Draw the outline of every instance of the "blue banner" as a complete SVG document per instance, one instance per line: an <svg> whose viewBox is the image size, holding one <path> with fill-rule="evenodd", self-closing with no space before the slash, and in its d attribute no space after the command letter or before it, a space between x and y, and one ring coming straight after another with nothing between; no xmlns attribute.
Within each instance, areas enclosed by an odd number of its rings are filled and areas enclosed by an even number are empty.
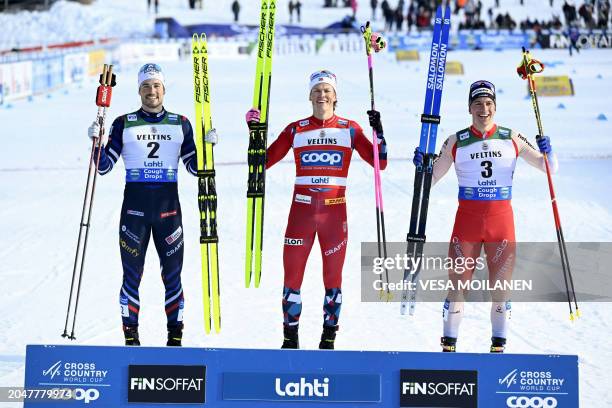
<svg viewBox="0 0 612 408"><path fill-rule="evenodd" d="M300 407L307 401L309 407L329 407L330 403L344 401L351 407L409 407L421 406L506 407L548 406L578 407L578 356L446 353L327 351L308 351L178 348L31 345L27 347L25 389L30 390L57 390L56 394L48 394L46 399L36 399L34 394L23 406L35 408L82 406L94 408L159 408L182 405L224 407Z"/></svg>
<svg viewBox="0 0 612 408"><path fill-rule="evenodd" d="M223 400L295 401L351 402L381 402L381 392L380 375L368 374L341 374L319 373L249 373L232 372L223 374Z"/></svg>

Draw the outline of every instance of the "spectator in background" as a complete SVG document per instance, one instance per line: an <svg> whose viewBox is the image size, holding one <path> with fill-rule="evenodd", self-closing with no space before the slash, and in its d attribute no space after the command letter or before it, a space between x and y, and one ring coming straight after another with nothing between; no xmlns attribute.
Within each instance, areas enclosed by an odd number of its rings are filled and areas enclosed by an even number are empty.
<svg viewBox="0 0 612 408"><path fill-rule="evenodd" d="M580 34L578 29L575 25L571 25L573 26L570 26L566 34L568 38L569 42L569 46L568 46L570 58L572 55L572 50L575 49L577 53L579 53L579 49L577 46L577 42Z"/></svg>
<svg viewBox="0 0 612 408"><path fill-rule="evenodd" d="M159 2L159 0L153 0L154 2L154 8L155 14L158 14ZM147 9L150 14L151 2L152 2L151 0L147 0Z"/></svg>
<svg viewBox="0 0 612 408"><path fill-rule="evenodd" d="M234 15L234 22L238 22L239 18L240 6L240 4L238 0L234 0L232 4L231 9Z"/></svg>
<svg viewBox="0 0 612 408"><path fill-rule="evenodd" d="M295 8L295 4L294 4L293 0L290 0L288 4L289 14L290 19L289 20L290 24L294 23L293 22L293 13Z"/></svg>
<svg viewBox="0 0 612 408"><path fill-rule="evenodd" d="M350 6L352 10L352 17L355 18L356 18L356 14L358 6L358 4L357 0L350 0Z"/></svg>
<svg viewBox="0 0 612 408"><path fill-rule="evenodd" d="M393 13L389 4L387 0L383 0L381 4L381 8L385 22L385 31L389 31L392 29Z"/></svg>
<svg viewBox="0 0 612 408"><path fill-rule="evenodd" d="M429 29L431 26L431 20L432 14L428 7L420 6L418 12L416 22L417 20L417 29L421 30L424 29Z"/></svg>
<svg viewBox="0 0 612 408"><path fill-rule="evenodd" d="M375 21L376 19L376 9L378 5L378 0L371 0L370 5L371 5L372 13L372 21Z"/></svg>
<svg viewBox="0 0 612 408"><path fill-rule="evenodd" d="M295 9L297 16L297 22L300 23L301 21L301 9L302 3L299 1L301 0L297 0L295 3Z"/></svg>
<svg viewBox="0 0 612 408"><path fill-rule="evenodd" d="M414 5L411 0L409 7L408 8L408 9L406 17L407 23L407 29L409 33L411 32L411 28L414 24Z"/></svg>
<svg viewBox="0 0 612 408"><path fill-rule="evenodd" d="M404 18L403 11L405 4L404 5L404 0L399 0L398 4L395 11L395 18L396 28L399 33L402 29Z"/></svg>
<svg viewBox="0 0 612 408"><path fill-rule="evenodd" d="M568 27L572 25L572 24L577 18L577 14L576 7L572 4L568 3L567 0L566 0L562 8L564 14L565 20L565 22Z"/></svg>
<svg viewBox="0 0 612 408"><path fill-rule="evenodd" d="M489 26L492 27L493 27L493 7L489 8L487 12L489 19Z"/></svg>
<svg viewBox="0 0 612 408"><path fill-rule="evenodd" d="M499 0L495 0L495 7L498 8L500 7L500 2Z"/></svg>
<svg viewBox="0 0 612 408"><path fill-rule="evenodd" d="M593 8L592 4L586 2L582 4L578 10L578 14L581 16L584 21L586 27L590 29L594 28L595 24L595 22L593 16Z"/></svg>
<svg viewBox="0 0 612 408"><path fill-rule="evenodd" d="M610 5L609 0L600 0L598 4L598 28L604 29L607 28L609 18L610 10Z"/></svg>
<svg viewBox="0 0 612 408"><path fill-rule="evenodd" d="M476 2L475 12L476 18L477 20L481 20L482 5L482 1L480 0L478 0L477 4Z"/></svg>

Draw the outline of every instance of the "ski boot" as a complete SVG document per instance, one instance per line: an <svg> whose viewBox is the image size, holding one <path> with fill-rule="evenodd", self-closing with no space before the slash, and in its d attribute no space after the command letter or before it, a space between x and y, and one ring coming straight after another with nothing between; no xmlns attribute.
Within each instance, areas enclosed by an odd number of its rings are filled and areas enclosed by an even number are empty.
<svg viewBox="0 0 612 408"><path fill-rule="evenodd" d="M337 329L338 331L339 326L332 326L324 325L320 343L319 345L319 349L323 349L332 350L334 349L334 345Z"/></svg>
<svg viewBox="0 0 612 408"><path fill-rule="evenodd" d="M491 340L492 343L490 348L490 352L493 353L503 353L505 349L506 340L505 338L497 337L492 337Z"/></svg>
<svg viewBox="0 0 612 408"><path fill-rule="evenodd" d="M182 333L183 325L180 325L172 328L168 328L168 335L167 346L176 347L180 347L182 346L181 341L182 343Z"/></svg>
<svg viewBox="0 0 612 408"><path fill-rule="evenodd" d="M283 330L284 336L284 340L281 349L299 349L298 325L290 326L285 325Z"/></svg>
<svg viewBox="0 0 612 408"><path fill-rule="evenodd" d="M456 352L456 346L457 338L449 337L443 337L442 336L440 345L442 346L442 351L445 352Z"/></svg>
<svg viewBox="0 0 612 408"><path fill-rule="evenodd" d="M123 326L123 330L125 339L125 345L128 346L140 346L139 336L138 331L138 327L133 327Z"/></svg>

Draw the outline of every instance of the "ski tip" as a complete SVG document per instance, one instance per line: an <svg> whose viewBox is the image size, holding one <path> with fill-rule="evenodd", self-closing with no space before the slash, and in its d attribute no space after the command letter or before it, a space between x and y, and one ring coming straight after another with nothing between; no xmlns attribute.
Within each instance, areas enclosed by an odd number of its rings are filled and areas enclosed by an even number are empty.
<svg viewBox="0 0 612 408"><path fill-rule="evenodd" d="M200 41L207 41L207 37L205 33L201 33L200 36Z"/></svg>

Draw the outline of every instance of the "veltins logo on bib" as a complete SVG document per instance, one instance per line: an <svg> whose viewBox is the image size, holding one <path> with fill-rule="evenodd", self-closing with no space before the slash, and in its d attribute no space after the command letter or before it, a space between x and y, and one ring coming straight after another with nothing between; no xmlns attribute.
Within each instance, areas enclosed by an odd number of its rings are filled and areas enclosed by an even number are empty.
<svg viewBox="0 0 612 408"><path fill-rule="evenodd" d="M188 404L199 403L205 403L205 381L206 367L195 365L191 366L171 365L130 365L128 379L128 402Z"/></svg>
<svg viewBox="0 0 612 408"><path fill-rule="evenodd" d="M223 374L223 400L279 401L361 402L381 402L381 390L380 375L368 374L358 374L294 373L290 374L278 373L242 373L228 372Z"/></svg>
<svg viewBox="0 0 612 408"><path fill-rule="evenodd" d="M467 370L400 370L400 407L445 407L468 408L477 408L478 398L477 371Z"/></svg>

